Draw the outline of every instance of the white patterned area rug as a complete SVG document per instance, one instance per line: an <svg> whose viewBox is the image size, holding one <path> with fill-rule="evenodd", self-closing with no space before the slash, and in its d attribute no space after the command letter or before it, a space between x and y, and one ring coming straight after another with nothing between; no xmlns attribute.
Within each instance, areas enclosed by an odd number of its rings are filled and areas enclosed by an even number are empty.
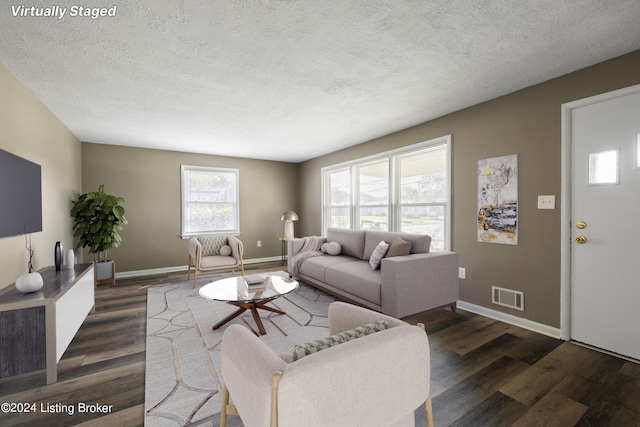
<svg viewBox="0 0 640 427"><path fill-rule="evenodd" d="M193 425L198 426L218 426L221 405L222 385L219 363L220 344L226 327L231 324L242 324L260 335L250 312L246 312L217 330L212 330L213 325L235 311L237 307L221 302L207 300L199 296L198 288L194 289L192 281L184 280L149 287L147 294L147 318L145 404L145 427L156 427ZM267 334L259 338L277 353L291 351L294 345L328 336L328 306L336 298L302 283L297 290L268 303L288 313L284 315L259 310ZM238 417L230 416L228 426L242 426ZM231 274L206 276L211 281L230 276Z"/></svg>

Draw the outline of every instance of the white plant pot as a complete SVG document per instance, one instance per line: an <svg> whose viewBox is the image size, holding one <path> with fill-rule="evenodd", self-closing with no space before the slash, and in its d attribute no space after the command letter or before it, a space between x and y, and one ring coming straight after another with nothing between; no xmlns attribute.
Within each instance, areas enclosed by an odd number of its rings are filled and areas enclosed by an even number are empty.
<svg viewBox="0 0 640 427"><path fill-rule="evenodd" d="M113 260L108 260L103 262L95 262L96 274L96 280L106 280L112 278L113 274Z"/></svg>
<svg viewBox="0 0 640 427"><path fill-rule="evenodd" d="M17 289L21 292L25 293L29 293L39 291L43 286L43 279L39 272L33 272L21 275L16 281L15 285Z"/></svg>

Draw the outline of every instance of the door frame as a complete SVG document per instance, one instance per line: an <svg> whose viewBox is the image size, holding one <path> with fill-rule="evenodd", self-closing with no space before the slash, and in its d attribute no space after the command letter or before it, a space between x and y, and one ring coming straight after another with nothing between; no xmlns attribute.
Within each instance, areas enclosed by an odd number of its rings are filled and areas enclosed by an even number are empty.
<svg viewBox="0 0 640 427"><path fill-rule="evenodd" d="M571 218L572 214L571 203L572 191L571 193L572 177L571 161L572 155L572 110L629 95L640 93L640 84L561 104L561 216L561 256L560 325L561 339L569 341L571 337L571 261L572 233Z"/></svg>

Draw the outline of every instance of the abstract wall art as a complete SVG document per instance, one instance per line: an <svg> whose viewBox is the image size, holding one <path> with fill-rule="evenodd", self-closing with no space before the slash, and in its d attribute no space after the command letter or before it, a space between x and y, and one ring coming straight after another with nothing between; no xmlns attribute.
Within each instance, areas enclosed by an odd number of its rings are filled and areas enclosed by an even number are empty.
<svg viewBox="0 0 640 427"><path fill-rule="evenodd" d="M478 200L477 237L479 242L514 245L518 245L518 154L504 156L478 160Z"/></svg>

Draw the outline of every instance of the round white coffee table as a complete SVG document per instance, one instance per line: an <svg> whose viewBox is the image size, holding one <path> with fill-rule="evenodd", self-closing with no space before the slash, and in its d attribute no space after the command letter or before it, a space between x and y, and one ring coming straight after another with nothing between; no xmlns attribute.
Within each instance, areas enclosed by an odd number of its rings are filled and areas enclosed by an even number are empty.
<svg viewBox="0 0 640 427"><path fill-rule="evenodd" d="M290 278L277 275L260 275L265 280L262 284L254 286L249 285L243 276L222 279L206 284L198 291L203 298L224 302L239 307L236 311L213 326L212 329L217 329L238 316L246 310L250 310L261 334L267 334L257 309L260 309L281 314L287 314L279 309L264 305L294 290L299 286L298 282ZM252 279L258 275L252 275Z"/></svg>

